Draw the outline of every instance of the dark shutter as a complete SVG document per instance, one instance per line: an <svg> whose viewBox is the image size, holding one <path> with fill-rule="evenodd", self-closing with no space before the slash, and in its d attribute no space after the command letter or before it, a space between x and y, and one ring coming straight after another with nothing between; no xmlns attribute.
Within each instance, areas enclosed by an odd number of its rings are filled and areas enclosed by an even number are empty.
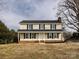
<svg viewBox="0 0 79 59"><path fill-rule="evenodd" d="M52 39L53 37L53 32L52 34Z"/></svg>
<svg viewBox="0 0 79 59"><path fill-rule="evenodd" d="M24 40L25 38L25 32L24 34Z"/></svg>
<svg viewBox="0 0 79 59"><path fill-rule="evenodd" d="M47 37L49 40L49 33L47 33Z"/></svg>

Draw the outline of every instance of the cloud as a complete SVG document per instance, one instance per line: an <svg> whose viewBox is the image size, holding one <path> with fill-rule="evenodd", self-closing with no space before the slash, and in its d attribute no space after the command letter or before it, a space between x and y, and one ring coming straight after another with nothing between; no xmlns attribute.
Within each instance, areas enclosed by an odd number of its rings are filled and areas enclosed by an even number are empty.
<svg viewBox="0 0 79 59"><path fill-rule="evenodd" d="M20 21L26 19L27 20L31 20L29 19L33 20L31 19L40 20L44 19L45 21L45 19L49 20L50 19L51 20L56 19L56 15L57 9L56 10L57 6L57 5L60 0L0 0L1 5L0 6L1 7L0 10L0 19L2 19L3 23L4 21L6 25L10 28L12 28L17 29Z"/></svg>
<svg viewBox="0 0 79 59"><path fill-rule="evenodd" d="M8 28L12 29L16 29L14 30L18 29L19 25L19 22L24 19L25 19L25 18L11 12L2 12L0 16L0 18L8 27ZM27 19L26 18L26 20L27 20Z"/></svg>
<svg viewBox="0 0 79 59"><path fill-rule="evenodd" d="M57 3L54 3L57 1L51 0L33 0L27 1L29 0L17 0L17 2L15 3L13 11L25 17L33 19L54 19L56 12Z"/></svg>

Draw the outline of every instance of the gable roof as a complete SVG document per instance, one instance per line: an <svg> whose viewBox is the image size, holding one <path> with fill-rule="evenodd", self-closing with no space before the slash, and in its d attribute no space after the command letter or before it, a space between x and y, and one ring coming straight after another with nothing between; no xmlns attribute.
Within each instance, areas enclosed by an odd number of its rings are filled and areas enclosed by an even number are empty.
<svg viewBox="0 0 79 59"><path fill-rule="evenodd" d="M24 20L19 23L61 23L61 21L57 20Z"/></svg>

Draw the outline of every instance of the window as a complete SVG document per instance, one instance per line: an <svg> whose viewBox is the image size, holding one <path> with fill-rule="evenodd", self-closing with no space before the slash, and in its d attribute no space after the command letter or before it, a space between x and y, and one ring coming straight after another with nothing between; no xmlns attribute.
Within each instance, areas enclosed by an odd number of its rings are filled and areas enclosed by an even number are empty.
<svg viewBox="0 0 79 59"><path fill-rule="evenodd" d="M36 33L31 33L31 37L32 39L36 39Z"/></svg>
<svg viewBox="0 0 79 59"><path fill-rule="evenodd" d="M52 24L51 26L52 30L55 30L56 28L56 24Z"/></svg>
<svg viewBox="0 0 79 59"><path fill-rule="evenodd" d="M45 29L45 24L40 24L40 29L43 30Z"/></svg>
<svg viewBox="0 0 79 59"><path fill-rule="evenodd" d="M25 37L26 36L25 38L34 39L36 39L36 33L26 33Z"/></svg>
<svg viewBox="0 0 79 59"><path fill-rule="evenodd" d="M33 30L39 30L39 24L33 24Z"/></svg>
<svg viewBox="0 0 79 59"><path fill-rule="evenodd" d="M53 38L53 33L48 33L47 36L48 40L50 38Z"/></svg>
<svg viewBox="0 0 79 59"><path fill-rule="evenodd" d="M23 24L25 25L21 24L23 25L20 25L20 29L27 29L27 25Z"/></svg>
<svg viewBox="0 0 79 59"><path fill-rule="evenodd" d="M59 38L59 33L57 33L57 38Z"/></svg>
<svg viewBox="0 0 79 59"><path fill-rule="evenodd" d="M28 36L28 33L26 33L25 37L26 35L26 38L30 38Z"/></svg>
<svg viewBox="0 0 79 59"><path fill-rule="evenodd" d="M48 33L47 36L48 39L59 38L59 33Z"/></svg>
<svg viewBox="0 0 79 59"><path fill-rule="evenodd" d="M56 32L55 34L54 32L53 37L56 38L57 36Z"/></svg>
<svg viewBox="0 0 79 59"><path fill-rule="evenodd" d="M33 29L33 24L28 24L28 29L31 30Z"/></svg>
<svg viewBox="0 0 79 59"><path fill-rule="evenodd" d="M26 33L25 36L26 39L29 39L30 37L30 33Z"/></svg>
<svg viewBox="0 0 79 59"><path fill-rule="evenodd" d="M53 36L55 38L59 38L59 33L54 33Z"/></svg>
<svg viewBox="0 0 79 59"><path fill-rule="evenodd" d="M49 24L45 24L45 30L50 30L52 28L50 26L52 25Z"/></svg>

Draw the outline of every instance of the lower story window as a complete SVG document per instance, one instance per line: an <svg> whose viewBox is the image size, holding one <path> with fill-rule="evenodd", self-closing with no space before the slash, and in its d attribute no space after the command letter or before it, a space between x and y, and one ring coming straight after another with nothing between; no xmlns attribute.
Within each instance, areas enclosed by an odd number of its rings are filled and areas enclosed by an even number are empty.
<svg viewBox="0 0 79 59"><path fill-rule="evenodd" d="M57 33L57 38L59 38L59 33Z"/></svg>
<svg viewBox="0 0 79 59"><path fill-rule="evenodd" d="M26 35L26 38L30 38L28 36L28 33L26 33L25 37Z"/></svg>
<svg viewBox="0 0 79 59"><path fill-rule="evenodd" d="M26 38L35 39L36 39L36 33L26 33L26 36L25 34Z"/></svg>
<svg viewBox="0 0 79 59"><path fill-rule="evenodd" d="M50 38L53 38L53 33L48 33L47 36L48 40Z"/></svg>
<svg viewBox="0 0 79 59"><path fill-rule="evenodd" d="M51 39L55 38L59 38L59 33L48 33L47 36L48 39L50 39L53 38Z"/></svg>
<svg viewBox="0 0 79 59"><path fill-rule="evenodd" d="M31 37L32 39L36 39L36 33L31 33Z"/></svg>
<svg viewBox="0 0 79 59"><path fill-rule="evenodd" d="M54 33L53 37L55 38L59 38L59 33Z"/></svg>

